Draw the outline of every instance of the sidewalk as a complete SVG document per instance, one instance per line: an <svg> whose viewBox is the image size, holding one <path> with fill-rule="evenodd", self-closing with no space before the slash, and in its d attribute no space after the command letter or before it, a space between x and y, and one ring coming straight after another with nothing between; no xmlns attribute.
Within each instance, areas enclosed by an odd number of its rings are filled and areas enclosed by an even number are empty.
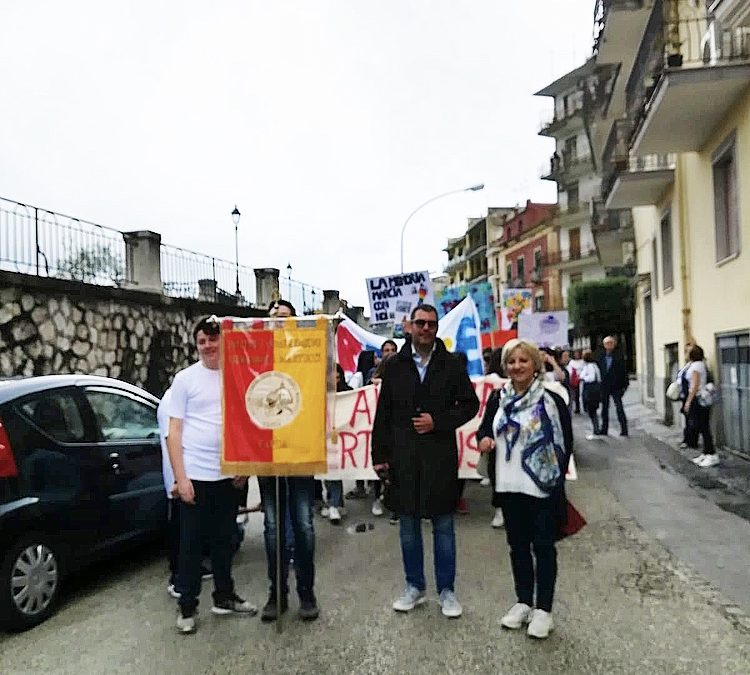
<svg viewBox="0 0 750 675"><path fill-rule="evenodd" d="M632 382L625 398L626 415L631 422L645 433L643 441L647 448L658 460L687 477L689 484L703 496L712 501L721 508L750 521L750 461L734 453L717 450L722 461L718 466L707 469L696 467L690 460L698 454L692 449L680 449L679 445L682 440L682 420L678 419L673 426L664 425L662 418L652 409L640 403L640 388L637 382Z"/></svg>

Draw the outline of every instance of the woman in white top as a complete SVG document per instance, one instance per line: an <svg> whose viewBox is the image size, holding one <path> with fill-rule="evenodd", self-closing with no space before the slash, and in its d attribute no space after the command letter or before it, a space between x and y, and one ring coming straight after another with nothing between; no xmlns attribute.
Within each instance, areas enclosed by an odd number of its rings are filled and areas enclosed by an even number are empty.
<svg viewBox="0 0 750 675"><path fill-rule="evenodd" d="M710 406L701 405L699 393L708 384L708 373L705 362L703 349L697 345L692 345L688 355L690 362L684 370L683 377L687 384L688 391L682 411L687 415L687 424L686 441L689 448L697 449L699 434L703 439L703 453L692 460L697 466L704 468L712 467L720 462L715 450L710 427Z"/></svg>
<svg viewBox="0 0 750 675"><path fill-rule="evenodd" d="M599 423L598 410L601 400L601 375L600 370L592 354L591 350L585 350L582 355L584 364L579 375L582 386L582 396L584 407L592 422L594 436L601 434L601 429Z"/></svg>
<svg viewBox="0 0 750 675"><path fill-rule="evenodd" d="M506 628L517 629L528 623L528 635L538 638L546 638L553 627L551 612L557 572L555 543L566 509L564 488L565 476L573 442L571 419L566 399L544 387L544 359L535 345L524 340L510 340L503 349L502 358L505 373L510 379L499 392L488 399L483 420L477 435L479 452L489 452L488 471L504 515L517 601L500 622Z"/></svg>

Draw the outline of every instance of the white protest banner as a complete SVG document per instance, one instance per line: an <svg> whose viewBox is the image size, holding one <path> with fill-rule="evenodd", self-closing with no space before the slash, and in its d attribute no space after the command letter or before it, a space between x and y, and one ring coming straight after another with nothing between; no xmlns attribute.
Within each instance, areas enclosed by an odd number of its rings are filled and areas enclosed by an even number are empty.
<svg viewBox="0 0 750 675"><path fill-rule="evenodd" d="M327 447L328 473L317 477L329 480L376 480L377 476L371 466L371 438L379 391L379 387L374 384L354 390L335 394L334 431L329 437ZM487 401L493 390L501 386L505 381L494 375L473 378L472 383L481 405L476 416L456 431L457 440L460 478L477 479L482 478L476 471L479 454L477 446L476 433L483 417ZM575 465L571 456L567 480L576 480Z"/></svg>
<svg viewBox="0 0 750 675"><path fill-rule="evenodd" d="M400 323L404 317L408 318L413 308L420 304L436 304L431 281L428 271L420 271L370 278L366 280L367 290L370 303L370 323L374 325L390 322Z"/></svg>
<svg viewBox="0 0 750 675"><path fill-rule="evenodd" d="M518 337L535 343L540 347L562 347L568 345L568 311L556 311L546 313L540 312L529 314L521 314L518 318Z"/></svg>

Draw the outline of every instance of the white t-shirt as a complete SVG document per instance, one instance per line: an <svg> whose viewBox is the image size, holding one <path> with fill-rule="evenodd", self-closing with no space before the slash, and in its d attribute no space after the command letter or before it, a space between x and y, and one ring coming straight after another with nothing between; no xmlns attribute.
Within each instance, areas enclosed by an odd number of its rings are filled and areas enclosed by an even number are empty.
<svg viewBox="0 0 750 675"><path fill-rule="evenodd" d="M162 471L165 488L168 498L172 498L171 489L175 482L174 475L169 457L166 440L168 435L169 421L168 407L171 394L171 389L167 389L162 398L157 409L157 418L159 429L162 457Z"/></svg>
<svg viewBox="0 0 750 675"><path fill-rule="evenodd" d="M585 363L579 374L580 380L586 383L597 382L601 382L601 376L599 368L597 364L592 362Z"/></svg>
<svg viewBox="0 0 750 675"><path fill-rule="evenodd" d="M693 373L699 373L699 378L698 391L707 384L707 370L704 360L700 361L692 361L687 367L685 374L689 386L692 386L692 379Z"/></svg>
<svg viewBox="0 0 750 675"><path fill-rule="evenodd" d="M567 369L572 379L573 371L577 372L580 378L581 373L586 363L583 359L573 359L567 364Z"/></svg>
<svg viewBox="0 0 750 675"><path fill-rule="evenodd" d="M200 361L177 373L172 384L168 410L169 416L183 420L183 458L186 474L191 480L216 481L226 478L220 474L220 459L222 420L220 371L206 368Z"/></svg>

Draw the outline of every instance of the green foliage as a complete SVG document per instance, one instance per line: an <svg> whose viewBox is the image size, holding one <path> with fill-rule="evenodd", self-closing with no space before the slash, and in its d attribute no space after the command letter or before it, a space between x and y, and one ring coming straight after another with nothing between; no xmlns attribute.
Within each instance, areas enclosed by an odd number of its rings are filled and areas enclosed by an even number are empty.
<svg viewBox="0 0 750 675"><path fill-rule="evenodd" d="M122 262L108 245L97 244L90 248L82 248L60 262L59 270L62 275L72 279L88 283L112 282L119 287L124 280L124 272Z"/></svg>
<svg viewBox="0 0 750 675"><path fill-rule="evenodd" d="M634 319L634 290L629 279L625 277L608 277L604 279L579 283L571 286L568 291L568 309L578 334L596 336L611 334L628 333L632 331Z"/></svg>

